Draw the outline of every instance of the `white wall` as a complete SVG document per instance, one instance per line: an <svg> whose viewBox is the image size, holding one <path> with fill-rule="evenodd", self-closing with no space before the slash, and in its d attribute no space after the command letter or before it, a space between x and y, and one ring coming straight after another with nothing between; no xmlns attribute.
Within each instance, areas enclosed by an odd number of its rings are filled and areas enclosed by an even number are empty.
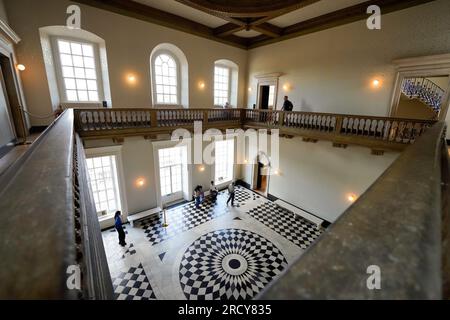
<svg viewBox="0 0 450 320"><path fill-rule="evenodd" d="M113 107L147 107L151 105L150 69L149 64L151 51L159 44L167 42L175 45L183 51L187 58L189 65L189 104L191 108L207 108L213 106L213 80L214 60L227 59L236 63L240 67L238 105L244 105L246 89L247 51L216 42L146 22L80 4L81 9L82 29L92 32L105 40L107 49L110 83ZM7 0L5 4L10 24L22 39L17 48L18 60L28 68L22 75L26 96L29 106L30 112L43 115L52 112L51 102L44 64L38 29L43 26L60 25L65 25L67 16L66 11L67 6L75 3L65 0ZM126 81L126 77L130 72L136 75L137 83L131 86ZM33 118L33 125L46 125L46 121ZM204 81L206 85L204 90L199 90L198 85L199 81Z"/></svg>
<svg viewBox="0 0 450 320"><path fill-rule="evenodd" d="M400 154L396 152L387 152L382 156L371 155L370 149L363 147L349 146L345 149L332 147L331 142L321 141L317 143L304 143L300 137L290 139L280 138L280 156L279 175L270 175L268 193L293 204L331 222L335 221L351 204L348 199L349 194L361 195L392 163ZM245 165L244 179L247 183L252 184L252 165Z"/></svg>
<svg viewBox="0 0 450 320"><path fill-rule="evenodd" d="M0 0L0 19L4 22L8 24L8 19L4 3L4 0Z"/></svg>
<svg viewBox="0 0 450 320"><path fill-rule="evenodd" d="M439 0L433 2L382 16L382 29L371 31L367 29L365 20L251 50L249 54L249 80L252 91L248 98L247 106L252 106L256 101L256 74L279 72L285 73L280 79L278 102L279 109L283 102L282 96L288 94L297 111L315 111L386 116L389 112L390 103L396 72L391 60L401 58L446 53L450 52L450 17L450 0ZM380 78L383 85L377 90L373 90L370 85L373 78ZM291 87L288 92L284 92L283 87L287 83Z"/></svg>
<svg viewBox="0 0 450 320"><path fill-rule="evenodd" d="M122 161L122 167L124 178L123 182L126 202L128 211L124 213L124 216L154 208L158 206L157 192L157 181L154 152L155 149L151 140L147 140L142 137L130 137L125 138L120 151ZM197 165L188 165L188 169L191 173L191 189L197 185L202 185L205 191L209 190L210 181L214 180L213 166L209 165ZM85 141L85 148L91 150L115 145L111 139L103 139L101 140L89 140ZM146 183L144 187L137 187L136 180L140 178L144 178ZM235 179L241 178L240 166L236 164L235 169ZM102 227L104 228L112 225L113 221L109 220L102 223ZM236 142L235 157L241 157ZM203 150L207 145L211 142L203 142ZM191 162L193 162L193 154L191 154ZM199 169L204 166L204 170Z"/></svg>

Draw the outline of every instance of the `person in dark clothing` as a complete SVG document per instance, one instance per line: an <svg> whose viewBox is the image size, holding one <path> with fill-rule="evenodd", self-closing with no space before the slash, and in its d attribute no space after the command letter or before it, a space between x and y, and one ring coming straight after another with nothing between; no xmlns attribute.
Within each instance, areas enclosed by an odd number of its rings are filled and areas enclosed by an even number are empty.
<svg viewBox="0 0 450 320"><path fill-rule="evenodd" d="M218 190L214 183L214 181L211 181L210 188L210 193L212 197L212 201L215 202L217 200Z"/></svg>
<svg viewBox="0 0 450 320"><path fill-rule="evenodd" d="M234 206L235 192L235 184L233 181L228 187L229 197L227 201L227 207L229 203L231 200L231 205Z"/></svg>
<svg viewBox="0 0 450 320"><path fill-rule="evenodd" d="M119 211L118 210L115 214L114 218L115 220L115 229L117 230L119 239L119 243L121 246L125 246L126 245L125 238L126 237L125 233L123 229L121 217L121 212Z"/></svg>
<svg viewBox="0 0 450 320"><path fill-rule="evenodd" d="M292 102L288 100L288 96L285 96L284 99L283 108L282 106L282 111L291 111L293 110L293 106Z"/></svg>

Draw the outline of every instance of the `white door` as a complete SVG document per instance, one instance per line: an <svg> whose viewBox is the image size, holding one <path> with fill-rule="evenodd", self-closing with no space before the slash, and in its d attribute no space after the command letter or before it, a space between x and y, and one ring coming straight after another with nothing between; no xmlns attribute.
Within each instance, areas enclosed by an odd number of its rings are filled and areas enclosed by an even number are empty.
<svg viewBox="0 0 450 320"><path fill-rule="evenodd" d="M0 81L0 147L1 147L15 139L14 131L9 113L9 107L7 103L6 93L4 87L3 79L1 78ZM0 78L2 74L0 71Z"/></svg>

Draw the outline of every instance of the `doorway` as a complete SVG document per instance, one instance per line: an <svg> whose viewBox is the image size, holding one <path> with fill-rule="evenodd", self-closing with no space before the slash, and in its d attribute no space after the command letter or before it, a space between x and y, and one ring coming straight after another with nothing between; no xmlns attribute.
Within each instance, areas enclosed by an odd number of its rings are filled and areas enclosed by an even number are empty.
<svg viewBox="0 0 450 320"><path fill-rule="evenodd" d="M13 125L10 108L6 92L2 70L0 66L0 148L4 147L7 145L12 143L16 138L15 129Z"/></svg>
<svg viewBox="0 0 450 320"><path fill-rule="evenodd" d="M260 88L260 95L259 104L258 108L264 110L274 109L275 101L275 85L261 85Z"/></svg>
<svg viewBox="0 0 450 320"><path fill-rule="evenodd" d="M0 47L0 149L6 145L19 140L24 142L27 137L27 131L21 108L21 99L19 95L19 86L16 77L12 57L4 50Z"/></svg>
<svg viewBox="0 0 450 320"><path fill-rule="evenodd" d="M257 177L256 186L253 190L257 192L264 196L267 196L268 186L268 182L269 176L267 175L267 171L268 171L266 167L263 163L259 162L258 161L257 168Z"/></svg>

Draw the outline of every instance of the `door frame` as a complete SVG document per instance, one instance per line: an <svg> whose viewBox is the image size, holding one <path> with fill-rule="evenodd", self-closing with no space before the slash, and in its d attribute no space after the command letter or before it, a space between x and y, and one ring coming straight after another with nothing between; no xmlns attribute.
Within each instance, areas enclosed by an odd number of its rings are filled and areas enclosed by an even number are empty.
<svg viewBox="0 0 450 320"><path fill-rule="evenodd" d="M192 171L191 167L192 159L191 150L190 148L191 142L186 139L181 143L178 141L172 141L168 140L164 141L150 141L151 145L152 143L153 152L155 179L157 206L161 208L166 204L171 202L165 202L161 193L161 182L159 160L159 150L162 149L178 147L186 147L186 164L182 164L182 185L181 198L188 201L191 200L193 190L192 185ZM187 178L187 183L183 181L186 176Z"/></svg>
<svg viewBox="0 0 450 320"><path fill-rule="evenodd" d="M439 55L410 58L394 60L393 62L397 67L397 72L391 100L390 110L387 115L394 118L398 110L398 106L401 95L401 86L405 78L412 77L424 77L447 76L449 77L448 83L446 88L442 88L445 92L442 102L441 110L439 113L439 120L445 120L450 104L450 54L445 54Z"/></svg>
<svg viewBox="0 0 450 320"><path fill-rule="evenodd" d="M262 90L261 89L262 86L273 86L275 87L274 92L275 90L274 99L274 110L278 109L277 108L278 94L279 79L282 74L283 73L271 73L269 74L263 74L255 76L257 80L257 94L256 109L260 109L261 105Z"/></svg>

